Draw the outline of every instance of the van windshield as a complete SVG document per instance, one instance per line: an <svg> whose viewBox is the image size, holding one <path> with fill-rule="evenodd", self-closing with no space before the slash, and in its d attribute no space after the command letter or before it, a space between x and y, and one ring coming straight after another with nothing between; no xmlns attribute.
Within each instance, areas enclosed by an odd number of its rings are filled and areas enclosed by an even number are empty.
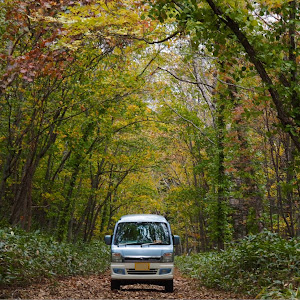
<svg viewBox="0 0 300 300"><path fill-rule="evenodd" d="M158 222L125 222L123 223L119 223L116 232L114 243L116 245L141 245L145 244L162 245L162 244L166 245L170 245L170 236L168 228L166 223Z"/></svg>

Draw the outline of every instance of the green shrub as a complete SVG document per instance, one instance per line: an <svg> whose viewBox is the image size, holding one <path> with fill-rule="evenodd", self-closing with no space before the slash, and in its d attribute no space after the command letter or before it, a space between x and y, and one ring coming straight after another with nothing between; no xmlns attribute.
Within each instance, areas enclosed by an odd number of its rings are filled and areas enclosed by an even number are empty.
<svg viewBox="0 0 300 300"><path fill-rule="evenodd" d="M109 252L107 247L101 241L96 241L86 244L83 243L79 244L59 243L53 238L42 234L38 232L30 233L26 233L17 229L7 229L0 229L0 284L5 285L25 283L36 281L42 278L56 276L65 276L79 274L84 274L102 272L107 268L109 261Z"/></svg>
<svg viewBox="0 0 300 300"><path fill-rule="evenodd" d="M300 270L300 241L295 239L287 241L276 234L266 231L256 235L251 235L235 244L230 245L225 251L219 252L213 252L197 254L186 257L178 257L176 261L179 268L186 273L201 280L202 283L209 287L216 287L237 292L243 292L253 296L261 292L260 296L262 297L270 292L275 298L275 290L279 293L290 293L286 287L289 286L291 291L298 293L295 287L299 286Z"/></svg>
<svg viewBox="0 0 300 300"><path fill-rule="evenodd" d="M278 282L261 290L261 291L257 296L257 298L264 299L292 299L292 300L296 299L300 299L300 289L295 287L291 284L286 284L280 283Z"/></svg>

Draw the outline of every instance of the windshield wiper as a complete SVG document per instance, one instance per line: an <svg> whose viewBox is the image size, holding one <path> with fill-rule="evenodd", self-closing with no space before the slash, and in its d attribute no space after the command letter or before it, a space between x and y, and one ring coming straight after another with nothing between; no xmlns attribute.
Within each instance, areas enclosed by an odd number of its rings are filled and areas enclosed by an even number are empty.
<svg viewBox="0 0 300 300"><path fill-rule="evenodd" d="M155 242L145 243L141 244L141 246L154 245L168 245L170 244L164 243L160 241L161 242Z"/></svg>
<svg viewBox="0 0 300 300"><path fill-rule="evenodd" d="M141 243L139 242L134 242L132 243L121 243L117 244L117 246L121 246L134 245L141 245Z"/></svg>

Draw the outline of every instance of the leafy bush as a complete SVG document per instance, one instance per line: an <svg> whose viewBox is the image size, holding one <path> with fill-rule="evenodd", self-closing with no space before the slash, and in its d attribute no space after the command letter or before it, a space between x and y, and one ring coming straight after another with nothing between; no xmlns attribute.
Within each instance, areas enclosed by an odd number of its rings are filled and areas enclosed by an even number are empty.
<svg viewBox="0 0 300 300"><path fill-rule="evenodd" d="M276 283L272 286L268 286L267 288L262 289L262 290L257 296L257 298L264 299L300 299L300 289L295 287L291 284L286 284L278 283L280 284Z"/></svg>
<svg viewBox="0 0 300 300"><path fill-rule="evenodd" d="M250 235L237 243L230 245L226 251L218 252L201 253L189 256L178 257L176 261L179 268L186 273L201 280L202 283L209 287L216 287L237 292L242 292L247 293L252 296L259 294L260 297L268 297L269 292L275 299L276 293L280 296L289 295L297 294L296 288L299 284L300 274L300 241L295 239L287 241L276 234L266 231L256 235Z"/></svg>
<svg viewBox="0 0 300 300"><path fill-rule="evenodd" d="M94 273L101 272L107 268L109 261L109 252L107 247L101 242L97 241L87 244L80 244L58 243L54 238L43 235L39 232L31 233L26 233L17 229L0 229L0 284L5 285L25 283L38 280L47 277Z"/></svg>

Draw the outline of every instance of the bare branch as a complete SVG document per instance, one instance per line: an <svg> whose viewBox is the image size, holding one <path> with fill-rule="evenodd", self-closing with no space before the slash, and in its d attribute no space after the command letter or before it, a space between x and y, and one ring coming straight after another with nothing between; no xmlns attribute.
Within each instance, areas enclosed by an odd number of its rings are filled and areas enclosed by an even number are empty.
<svg viewBox="0 0 300 300"><path fill-rule="evenodd" d="M137 77L141 77L148 68L157 57L160 53L160 51L158 51L155 56L151 58L151 59L140 74L138 75L137 76Z"/></svg>
<svg viewBox="0 0 300 300"><path fill-rule="evenodd" d="M167 41L171 39L180 33L182 32L180 31L175 31L175 32L165 38L161 40L155 41L149 41L148 39L144 38L137 37L132 35L127 35L115 34L118 36L128 38L133 40L137 40L146 42L148 44L159 44Z"/></svg>
<svg viewBox="0 0 300 300"><path fill-rule="evenodd" d="M249 91L254 92L254 89L252 88L247 88L239 85L233 84L235 83L226 82L218 78L217 77L217 81L218 81L229 86L234 86L234 87Z"/></svg>
<svg viewBox="0 0 300 300"><path fill-rule="evenodd" d="M202 129L195 124L195 123L188 119L183 116L179 113L172 107L163 99L164 103L178 116L182 119L189 123L199 131L211 144L216 145L214 141L209 138L202 130Z"/></svg>
<svg viewBox="0 0 300 300"><path fill-rule="evenodd" d="M179 77L170 71L166 69L164 69L160 67L156 68L159 69L168 73L176 79L182 82L188 83L191 84L196 85L198 86L199 84L202 85L209 87L213 89L215 88L212 85L201 82L187 80Z"/></svg>

